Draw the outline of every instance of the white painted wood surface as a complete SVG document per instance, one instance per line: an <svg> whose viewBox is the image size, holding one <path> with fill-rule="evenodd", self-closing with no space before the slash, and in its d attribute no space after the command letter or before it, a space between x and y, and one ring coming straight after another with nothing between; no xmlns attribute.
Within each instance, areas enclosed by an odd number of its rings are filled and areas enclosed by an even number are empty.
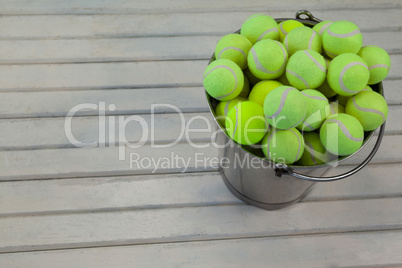
<svg viewBox="0 0 402 268"><path fill-rule="evenodd" d="M0 188L0 262L2 267L226 267L402 267L402 220L400 212L402 208L402 131L400 121L402 114L402 95L400 90L402 79L402 3L396 0L370 1L279 1L236 1L154 0L148 1L108 0L94 1L0 0ZM125 149L126 161L117 160L120 147L112 147L110 143L123 141L118 137L100 142L100 148L77 148L71 145L64 131L65 116L74 106L84 103L99 105L94 109L81 109L73 120L73 134L80 141L89 142L99 138L98 121L105 119L108 139L109 118L139 116L150 124L152 104L171 104L183 111L185 123L200 114L212 123L202 86L202 74L217 41L225 34L237 30L249 15L262 12L275 17L292 17L298 9L309 9L320 19L353 21L361 27L365 44L375 44L383 47L391 54L392 68L389 76L384 82L385 93L390 109L385 136L380 149L371 163L356 175L341 181L317 184L311 194L300 203L285 209L269 212L246 205L231 194L224 184L216 167L199 165L194 157L197 152L211 158L217 157L217 148L195 149L184 140L171 148L151 148L151 142L163 145L176 139L181 120L171 107L161 106L156 109L155 122L156 134L139 149ZM154 170L155 166L130 168L129 153L151 159L176 156L191 158L185 173L183 163ZM127 137L130 142L137 141L142 134L137 123L127 125ZM190 136L197 145L209 144L212 130ZM330 174L343 173L363 158L355 158L349 165L337 167ZM192 121L191 128L204 128L206 122Z"/></svg>

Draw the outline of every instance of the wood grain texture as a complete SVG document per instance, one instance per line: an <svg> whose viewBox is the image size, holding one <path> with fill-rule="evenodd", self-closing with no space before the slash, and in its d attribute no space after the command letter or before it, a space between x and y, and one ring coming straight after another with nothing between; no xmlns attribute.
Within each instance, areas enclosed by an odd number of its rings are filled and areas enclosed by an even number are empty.
<svg viewBox="0 0 402 268"><path fill-rule="evenodd" d="M6 267L31 267L52 268L56 266L62 268L69 268L73 262L76 268L98 267L103 268L116 267L185 267L189 266L206 267L274 267L293 268L297 266L302 266L315 268L328 267L399 267L402 263L402 258L399 251L402 240L402 231L384 231L382 232L370 232L354 233L309 235L281 237L265 237L249 239L235 239L200 242L192 242L110 247L62 250L5 254L0 254L0 260Z"/></svg>
<svg viewBox="0 0 402 268"><path fill-rule="evenodd" d="M233 12L220 12L218 17L216 12L202 13L145 14L93 15L57 15L35 16L0 16L0 21L3 26L0 30L0 40L17 39L45 39L49 38L56 39L84 38L88 39L111 37L169 36L204 35L217 35L221 36L239 29L246 18L258 12L262 12L276 18L293 18L296 11L279 11L266 9L245 12L237 10ZM366 36L368 32L375 32L380 35L382 31L398 31L402 25L400 18L402 14L401 9L390 8L372 9L359 9L325 10L323 5L320 10L312 13L323 20L351 20L357 24Z"/></svg>
<svg viewBox="0 0 402 268"><path fill-rule="evenodd" d="M256 237L268 236L361 231L398 229L402 228L402 215L400 211L402 204L402 198L391 198L387 199L353 200L322 202L311 202L303 203L278 211L266 211L245 205L194 207L186 207L159 209L131 210L112 212L86 213L82 214L45 215L26 217L12 217L0 218L1 231L0 252L39 250L99 246L154 243L181 241Z"/></svg>
<svg viewBox="0 0 402 268"><path fill-rule="evenodd" d="M105 116L75 117L71 120L71 125L64 117L56 118L37 118L10 120L0 120L0 129L3 129L3 136L8 138L0 141L0 149L5 150L49 148L71 148L75 147L67 136L66 132L70 132L77 140L84 143L88 143L98 141L99 146L107 147L112 144L118 144L126 140L132 143L139 142L142 137L144 131L149 132L146 134L148 143L152 141L157 144L165 143L169 143L177 140L182 141L189 140L194 142L207 141L211 142L213 133L216 131L216 124L212 117L209 113L193 113L179 114L173 111L170 114ZM125 126L121 120L130 120L131 117L133 120ZM119 133L125 133L124 138L120 137ZM136 120L143 120L144 126ZM105 136L101 139L100 133ZM193 130L201 129L201 131L193 131Z"/></svg>
<svg viewBox="0 0 402 268"><path fill-rule="evenodd" d="M129 176L64 179L2 182L0 189L0 216L23 215L62 213L127 210L174 207L241 204L242 202L230 193L224 184L219 172L206 172L208 173L164 174ZM355 199L384 198L401 196L402 184L400 177L402 170L402 164L371 164L355 175L344 180L328 183L317 183L311 194L305 198L302 202ZM340 174L349 170L350 166L334 168L328 175ZM387 174L386 178L382 178L384 174Z"/></svg>
<svg viewBox="0 0 402 268"><path fill-rule="evenodd" d="M166 146L163 148L159 148L149 145L136 148L130 148L123 146L117 147L95 148L79 148L35 150L5 151L0 152L0 180L39 178L54 178L88 176L97 176L137 174L170 173L217 170L217 149L208 142L196 144L204 148L195 149L192 145L185 143L179 143L173 146L169 144L161 144L157 146ZM119 154L121 151L124 158L120 158ZM134 143L129 146L135 146Z"/></svg>
<svg viewBox="0 0 402 268"><path fill-rule="evenodd" d="M209 59L215 49L216 44L222 35L212 36L195 36L161 37L125 38L93 39L41 40L24 40L0 41L0 64L44 63L77 63L100 62L120 62L143 61L174 60L188 60ZM374 33L370 32L364 34L364 44L377 45L385 49L390 53L400 53L402 45L402 35L395 34L395 32L390 32ZM388 41L393 39L393 43Z"/></svg>
<svg viewBox="0 0 402 268"><path fill-rule="evenodd" d="M114 1L108 0L97 1L93 0L84 2L77 0L73 0L68 2L56 2L49 0L40 0L35 2L35 4L28 0L19 0L15 1L3 1L0 6L4 14L10 15L19 14L111 14L116 13L120 14L133 13L151 13L192 12L214 11L215 12L222 11L226 12L230 11L247 10L251 10L260 12L267 10L288 10L290 5L294 10L307 9L313 10L320 9L361 9L363 7L367 9L401 7L401 4L392 0L384 0L380 2L373 1L357 0L352 2L344 0L334 2L326 0L321 0L313 2L307 2L302 4L296 0L290 0L285 3L279 0L273 0L268 4L262 0L257 0L250 2L223 0L218 3L212 0L200 2L195 0L179 0L175 2L158 0L146 1L136 1L118 0Z"/></svg>
<svg viewBox="0 0 402 268"><path fill-rule="evenodd" d="M172 88L138 88L106 90L58 91L34 92L5 92L0 95L0 118L16 118L57 117L65 117L71 109L81 104L85 104L98 105L94 109L82 107L73 116L97 116L101 113L107 115L148 114L153 113L176 113L177 111L199 113L208 111L205 90L201 87L174 87ZM105 105L103 109L102 102ZM172 105L178 109L172 108ZM111 107L108 105L115 105Z"/></svg>

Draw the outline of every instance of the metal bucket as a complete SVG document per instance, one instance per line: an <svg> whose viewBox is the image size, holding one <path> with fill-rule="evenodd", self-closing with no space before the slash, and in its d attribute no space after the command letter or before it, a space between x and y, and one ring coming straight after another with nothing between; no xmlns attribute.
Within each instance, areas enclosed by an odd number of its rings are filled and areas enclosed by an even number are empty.
<svg viewBox="0 0 402 268"><path fill-rule="evenodd" d="M325 182L343 179L354 174L360 170L373 158L379 147L385 131L385 122L380 128L375 144L371 150L367 151L365 148L372 137L374 136L375 130L364 134L366 135L362 146L355 154L340 158L333 162L316 166L302 166L277 164L265 158L260 149L256 150L251 147L238 144L231 139L221 127L216 119L215 120L219 131L216 137L216 142L219 146L219 155L221 159L225 158L228 161L221 161L221 173L225 183L229 190L237 197L247 203L264 209L271 210L279 209L290 205L299 201L308 195L313 186L317 182ZM323 177L328 171L334 168L341 163L345 163L349 160L357 160L364 159L358 164L347 165L352 169L344 174L328 177ZM296 19L306 25L311 27L321 21L313 16L309 11L298 11L296 14ZM215 109L218 102L206 93L211 113L215 116ZM384 96L382 82L372 86L373 90ZM289 19L276 19L277 23ZM301 18L302 14L308 17L305 19ZM212 56L210 62L214 60L214 56Z"/></svg>

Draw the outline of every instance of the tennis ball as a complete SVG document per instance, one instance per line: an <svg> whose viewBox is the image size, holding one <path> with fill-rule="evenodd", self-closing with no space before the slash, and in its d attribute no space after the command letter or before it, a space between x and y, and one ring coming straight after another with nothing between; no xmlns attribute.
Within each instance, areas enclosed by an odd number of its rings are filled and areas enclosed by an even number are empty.
<svg viewBox="0 0 402 268"><path fill-rule="evenodd" d="M337 95L337 93L331 89L331 88L328 83L327 79L323 80L325 81L316 89L319 91L327 98L330 98L336 95Z"/></svg>
<svg viewBox="0 0 402 268"><path fill-rule="evenodd" d="M307 110L306 102L305 98L301 92L293 87L285 86L279 86L270 92L266 97L264 103L264 113L266 117L269 124L276 128L281 129L288 129L296 127L305 117Z"/></svg>
<svg viewBox="0 0 402 268"><path fill-rule="evenodd" d="M286 48L288 52L289 57L295 53L296 51L310 49L320 53L322 52L322 45L320 36L312 29L308 27L299 27L290 31L286 36L283 43Z"/></svg>
<svg viewBox="0 0 402 268"><path fill-rule="evenodd" d="M227 59L232 61L236 63L241 69L245 69L247 66L247 59L248 51L251 49L252 45L251 43L246 37L239 34L228 34L220 39L216 45L215 54L215 59Z"/></svg>
<svg viewBox="0 0 402 268"><path fill-rule="evenodd" d="M284 73L284 74L280 76L280 77L276 79L278 81L284 85L290 86L290 84L286 76L286 73Z"/></svg>
<svg viewBox="0 0 402 268"><path fill-rule="evenodd" d="M248 56L248 66L250 70L257 78L262 79L274 79L280 77L284 73L286 65L288 58L288 54L284 46L280 42L269 39L265 39L258 42L250 49Z"/></svg>
<svg viewBox="0 0 402 268"><path fill-rule="evenodd" d="M248 68L243 71L244 72L244 76L248 78L250 86L253 86L262 80L254 76Z"/></svg>
<svg viewBox="0 0 402 268"><path fill-rule="evenodd" d="M253 102L247 101L239 102L232 108L229 111L226 118L225 125L229 137L238 143L245 145L249 145L254 144L258 142L263 138L266 133L268 129L268 125L265 120L263 110L261 106Z"/></svg>
<svg viewBox="0 0 402 268"><path fill-rule="evenodd" d="M348 101L351 97L352 96L347 96L337 95L336 100L338 103L345 107ZM368 91L373 91L370 86L367 85L362 91L359 92Z"/></svg>
<svg viewBox="0 0 402 268"><path fill-rule="evenodd" d="M332 26L333 21L323 21L315 25L312 29L318 33L320 37L323 35L323 34L327 29L331 24Z"/></svg>
<svg viewBox="0 0 402 268"><path fill-rule="evenodd" d="M302 131L312 131L319 128L325 120L329 115L329 103L327 98L323 94L316 90L312 89L307 89L300 92L305 97L307 106L307 110L306 115L302 122L296 127Z"/></svg>
<svg viewBox="0 0 402 268"><path fill-rule="evenodd" d="M243 88L241 92L238 96L239 97L246 99L247 99L250 92L250 84L248 79L245 75L244 77L244 84Z"/></svg>
<svg viewBox="0 0 402 268"><path fill-rule="evenodd" d="M263 80L256 84L252 89L249 96L249 101L251 101L257 103L263 107L264 103L264 101L269 92L270 92L274 89L283 85L279 82L274 80Z"/></svg>
<svg viewBox="0 0 402 268"><path fill-rule="evenodd" d="M299 27L304 27L304 26L301 22L294 20L286 20L279 23L279 41L282 42L284 41L286 35L292 30Z"/></svg>
<svg viewBox="0 0 402 268"><path fill-rule="evenodd" d="M243 88L244 84L244 76L242 71L238 65L231 61L226 59L220 59L214 61L208 65L204 73L203 80L203 84L205 89L209 95L218 100L224 101L236 98L240 93Z"/></svg>
<svg viewBox="0 0 402 268"><path fill-rule="evenodd" d="M310 89L319 87L324 81L326 76L326 66L325 62L324 57L317 52L312 50L300 50L291 56L286 67L286 76L290 84L294 87L300 90L305 89Z"/></svg>
<svg viewBox="0 0 402 268"><path fill-rule="evenodd" d="M376 92L372 91L363 91L352 97L348 101L345 108L346 113L353 116L362 124L364 131L371 131L382 125L385 121L387 117L388 113L388 107L386 101L382 95Z"/></svg>
<svg viewBox="0 0 402 268"><path fill-rule="evenodd" d="M359 121L354 117L350 115L343 113L333 115L329 116L323 124L320 129L320 139L324 147L331 153L335 155L341 156L348 155L355 153L361 146L363 142L364 137L364 133L363 128Z"/></svg>
<svg viewBox="0 0 402 268"><path fill-rule="evenodd" d="M278 40L279 33L277 24L275 20L271 17L267 15L261 14L256 14L249 17L243 24L240 31L240 34L248 38L251 43L253 44L264 39L269 39Z"/></svg>
<svg viewBox="0 0 402 268"><path fill-rule="evenodd" d="M221 126L225 127L225 123L226 117L230 109L232 108L238 103L242 101L246 101L245 99L237 97L237 98L227 101L219 102L215 110L215 116L218 122Z"/></svg>
<svg viewBox="0 0 402 268"><path fill-rule="evenodd" d="M330 102L329 105L329 115L331 115L341 113L345 113L345 109L344 106L339 103L334 101L335 102Z"/></svg>
<svg viewBox="0 0 402 268"><path fill-rule="evenodd" d="M332 160L333 156L327 152L325 148L321 143L319 134L315 132L304 132L303 137L305 145L304 151L301 157L296 164L303 166L308 166L319 165L327 163Z"/></svg>
<svg viewBox="0 0 402 268"><path fill-rule="evenodd" d="M391 67L391 63L389 54L383 49L377 46L372 45L368 45L362 47L358 53L358 54L367 64L369 69L370 75L369 79L368 84L374 84L378 83L386 78Z"/></svg>
<svg viewBox="0 0 402 268"><path fill-rule="evenodd" d="M339 55L343 53L351 53L355 54L359 51L362 46L363 40L362 35L358 26L353 23L349 21L337 21L332 23L322 35L322 39L323 47L325 52L329 57L334 58Z"/></svg>
<svg viewBox="0 0 402 268"><path fill-rule="evenodd" d="M370 75L366 62L362 58L355 54L349 53L345 53L340 55L333 59L330 65L328 70L327 77L328 83L332 89L340 95L346 96L350 96L356 94L365 88L368 82Z"/></svg>
<svg viewBox="0 0 402 268"><path fill-rule="evenodd" d="M287 130L281 130L272 128L266 135L263 139L261 144L262 150L265 156L270 160L277 163L287 164L291 164L299 160L303 153L304 149L304 141L302 136L296 128L292 128Z"/></svg>

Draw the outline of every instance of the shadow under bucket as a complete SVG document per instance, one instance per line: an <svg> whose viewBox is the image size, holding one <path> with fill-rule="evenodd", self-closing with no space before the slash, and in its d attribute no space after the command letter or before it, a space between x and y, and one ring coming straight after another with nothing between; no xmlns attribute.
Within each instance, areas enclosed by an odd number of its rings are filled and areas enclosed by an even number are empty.
<svg viewBox="0 0 402 268"><path fill-rule="evenodd" d="M362 147L354 154L340 158L333 162L321 165L313 166L302 166L277 164L264 157L261 150L257 150L250 147L238 144L230 138L215 119L219 132L216 137L216 142L219 147L219 157L227 161L221 161L221 173L225 183L229 190L237 197L247 203L264 209L271 210L279 209L290 205L299 201L308 195L313 186L317 182L325 182L343 179L359 171L373 158L379 147L385 131L385 123L381 126L374 145L371 150L367 150L367 146L370 140L374 135L375 131L365 132L365 137ZM321 21L313 16L309 11L298 11L296 14L296 19L305 25L311 27ZM344 174L328 177L323 177L328 171L337 167L340 163L345 164L349 161L355 162L347 165L352 169ZM206 95L211 113L215 116L215 109L218 101L211 97L206 92ZM382 82L371 86L373 90L384 96ZM274 19L278 22L291 19ZM302 14L306 16L306 20L301 18ZM216 59L212 56L210 62Z"/></svg>

